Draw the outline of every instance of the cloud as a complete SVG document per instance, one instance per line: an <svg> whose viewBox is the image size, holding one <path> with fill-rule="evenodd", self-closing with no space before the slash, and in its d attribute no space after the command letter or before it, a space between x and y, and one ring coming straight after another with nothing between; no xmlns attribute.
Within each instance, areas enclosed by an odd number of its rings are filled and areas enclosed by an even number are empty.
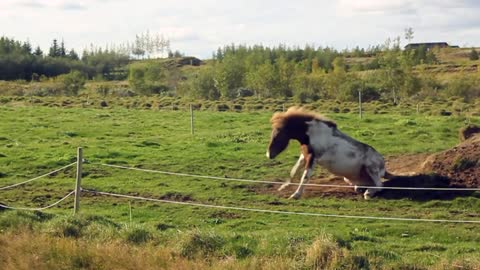
<svg viewBox="0 0 480 270"><path fill-rule="evenodd" d="M416 12L415 6L413 2L408 0L391 0L387 1L381 0L364 0L360 1L356 0L339 0L338 3L337 9L344 13L349 15L362 13L379 14L410 14Z"/></svg>
<svg viewBox="0 0 480 270"><path fill-rule="evenodd" d="M43 8L47 7L47 5L38 1L32 0L30 1L24 1L17 3L18 6L30 8Z"/></svg>
<svg viewBox="0 0 480 270"><path fill-rule="evenodd" d="M87 7L81 4L76 3L72 3L66 2L68 3L63 3L59 5L59 8L63 10L71 11L75 11L86 10L87 8Z"/></svg>
<svg viewBox="0 0 480 270"><path fill-rule="evenodd" d="M188 42L201 40L200 36L193 29L189 27L166 27L168 28L163 28L161 29L161 33L165 35L166 38L173 42Z"/></svg>

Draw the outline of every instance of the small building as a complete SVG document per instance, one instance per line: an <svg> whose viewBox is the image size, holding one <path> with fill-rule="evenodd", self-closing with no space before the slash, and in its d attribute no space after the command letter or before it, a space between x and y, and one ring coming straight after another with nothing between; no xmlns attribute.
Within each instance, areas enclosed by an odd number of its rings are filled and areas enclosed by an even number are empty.
<svg viewBox="0 0 480 270"><path fill-rule="evenodd" d="M454 47L458 48L458 46L451 46L446 42L427 42L423 43L412 43L408 44L404 47L406 50L411 49L416 49L423 46L424 47L428 50L432 49L433 48L445 48Z"/></svg>

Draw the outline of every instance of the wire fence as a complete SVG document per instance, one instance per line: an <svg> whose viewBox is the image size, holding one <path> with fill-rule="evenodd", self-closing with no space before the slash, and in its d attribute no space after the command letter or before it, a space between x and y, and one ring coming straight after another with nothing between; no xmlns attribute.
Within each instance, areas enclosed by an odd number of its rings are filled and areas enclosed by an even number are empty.
<svg viewBox="0 0 480 270"><path fill-rule="evenodd" d="M74 162L72 163L55 170L42 175L36 177L19 183L8 185L9 186L0 187L0 190L4 190L19 186L42 178L53 174L63 170L76 164L78 162Z"/></svg>
<svg viewBox="0 0 480 270"><path fill-rule="evenodd" d="M59 204L75 193L75 191L71 191L66 195L52 204L42 207L16 207L7 205L0 203L0 208L15 210L39 211L45 210L53 207ZM28 180L13 184L2 187L0 187L0 191L9 189L23 185L59 172L73 166L77 164L77 160L76 162L71 163L62 167L49 172L39 176L32 178Z"/></svg>
<svg viewBox="0 0 480 270"><path fill-rule="evenodd" d="M394 217L365 216L351 215L326 214L322 213L302 212L275 210L230 206L215 205L192 202L177 201L158 199L114 193L91 190L84 189L81 191L97 194L114 197L131 199L155 202L184 205L228 210L235 210L266 213L290 215L312 216L321 217L342 218L357 219L380 220L401 221L424 222L447 223L471 223L480 224L480 220L459 220L437 219L408 218Z"/></svg>
<svg viewBox="0 0 480 270"><path fill-rule="evenodd" d="M415 218L405 217L393 217L361 215L348 215L306 212L294 211L251 208L239 206L232 206L208 204L197 202L167 200L163 199L158 199L100 191L89 189L81 189L82 164L86 161L82 159L82 149L78 148L77 161L45 174L22 182L1 187L0 190L4 190L16 187L39 179L48 176L77 164L77 179L75 189L57 201L45 207L17 207L0 204L1 208L16 210L23 210L42 211L56 206L71 196L75 194L75 209L74 213L77 213L79 206L81 192L84 192L106 196L162 203L220 209L242 211L276 214L310 216L350 219L361 219L391 221L420 222L447 223L480 224L480 220L456 219ZM105 167L127 170L133 170L143 172L177 176L226 181L233 181L266 184L285 184L282 182L257 180L237 178L220 177L194 174L182 173L140 168L102 163L90 163L91 165ZM450 188L416 187L387 187L365 186L357 186L357 188L373 188L399 190L419 190L442 191L480 191L480 188ZM323 184L303 184L307 186L345 188L353 188L356 186L345 185ZM298 183L289 183L292 185L301 185Z"/></svg>
<svg viewBox="0 0 480 270"><path fill-rule="evenodd" d="M100 163L92 163L92 165L96 165L120 169L131 170L153 173L186 177L228 181L256 183L279 185L285 184L285 182L258 180L224 177L209 176L193 174L183 173L164 171L149 169L145 169L133 167ZM351 189L355 188L376 189L405 190L412 190L435 191L480 191L480 188L446 188L424 187L399 187L383 186L381 187L377 186L349 185L327 184L323 184L307 183L303 184L290 182L289 185L299 186L298 185L317 187L344 188Z"/></svg>
<svg viewBox="0 0 480 270"><path fill-rule="evenodd" d="M67 195L55 202L47 206L43 207L36 208L22 207L18 207L8 206L0 203L0 207L13 210L21 210L36 211L40 211L48 209L53 207L59 204L75 193L75 191L72 191L67 194Z"/></svg>

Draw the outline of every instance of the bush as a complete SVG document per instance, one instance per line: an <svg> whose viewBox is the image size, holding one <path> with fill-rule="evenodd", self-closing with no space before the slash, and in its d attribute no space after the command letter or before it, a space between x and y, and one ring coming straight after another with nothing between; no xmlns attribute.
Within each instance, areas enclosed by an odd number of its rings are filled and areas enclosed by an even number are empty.
<svg viewBox="0 0 480 270"><path fill-rule="evenodd" d="M127 230L126 235L126 239L129 243L136 244L142 244L147 242L151 237L151 236L150 232L142 228L135 228Z"/></svg>
<svg viewBox="0 0 480 270"><path fill-rule="evenodd" d="M342 261L346 254L346 250L340 248L337 242L333 240L332 236L324 234L320 235L322 236L317 237L310 247L306 250L305 262L306 266L310 269L336 269L335 265Z"/></svg>
<svg viewBox="0 0 480 270"><path fill-rule="evenodd" d="M214 255L224 246L225 242L224 238L212 232L205 233L196 230L186 234L185 238L180 241L180 254L185 257L190 258L194 258L198 256L205 257Z"/></svg>
<svg viewBox="0 0 480 270"><path fill-rule="evenodd" d="M170 71L165 68L162 63L151 61L153 62L140 62L130 65L129 72L128 81L130 86L137 92L144 95L159 94L165 93L169 91L168 81L169 73Z"/></svg>
<svg viewBox="0 0 480 270"><path fill-rule="evenodd" d="M458 97L462 98L464 102L469 102L480 96L479 78L471 75L462 75L464 74L457 76L449 81L447 86L446 93L449 97Z"/></svg>
<svg viewBox="0 0 480 270"><path fill-rule="evenodd" d="M68 96L74 96L78 95L79 90L83 89L86 81L86 77L79 71L75 70L67 74L61 75L56 78L62 83L64 94Z"/></svg>
<svg viewBox="0 0 480 270"><path fill-rule="evenodd" d="M479 56L478 52L474 49L473 48L469 54L469 59L472 60L479 60Z"/></svg>

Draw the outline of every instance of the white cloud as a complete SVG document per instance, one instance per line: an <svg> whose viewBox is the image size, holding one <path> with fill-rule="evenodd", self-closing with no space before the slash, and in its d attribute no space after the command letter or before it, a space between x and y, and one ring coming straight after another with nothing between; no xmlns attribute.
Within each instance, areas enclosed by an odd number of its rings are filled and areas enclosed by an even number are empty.
<svg viewBox="0 0 480 270"><path fill-rule="evenodd" d="M407 0L387 0L389 1L381 0L360 0L362 1L354 0L339 0L337 9L346 13L351 15L357 13L362 13L383 14L394 13L399 14L412 12L414 9L414 2Z"/></svg>

